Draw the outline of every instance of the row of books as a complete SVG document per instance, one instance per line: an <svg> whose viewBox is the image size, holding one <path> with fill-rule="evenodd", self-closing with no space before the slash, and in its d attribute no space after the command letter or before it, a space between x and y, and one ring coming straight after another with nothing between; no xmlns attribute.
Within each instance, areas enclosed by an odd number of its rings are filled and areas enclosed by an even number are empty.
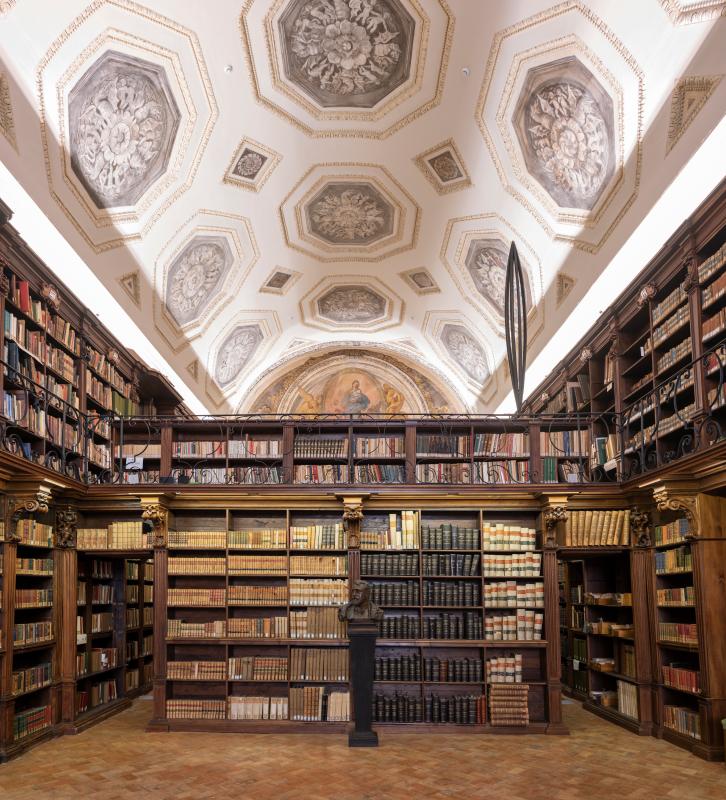
<svg viewBox="0 0 726 800"><path fill-rule="evenodd" d="M638 688L635 684L621 680L616 681L618 700L618 712L633 719L639 719L637 691L638 693Z"/></svg>
<svg viewBox="0 0 726 800"><path fill-rule="evenodd" d="M489 688L488 696L489 704L489 717L491 725L497 727L522 727L529 724L529 685L521 683L492 683Z"/></svg>
<svg viewBox="0 0 726 800"><path fill-rule="evenodd" d="M475 576L480 574L480 555L471 553L423 553L422 560L423 575L448 576Z"/></svg>
<svg viewBox="0 0 726 800"><path fill-rule="evenodd" d="M534 550L536 546L536 530L532 528L504 523L485 522L482 525L482 549L486 551L525 551Z"/></svg>
<svg viewBox="0 0 726 800"><path fill-rule="evenodd" d="M700 740L701 738L701 726L700 713L689 708L670 705L663 705L663 723L665 727L687 736Z"/></svg>
<svg viewBox="0 0 726 800"><path fill-rule="evenodd" d="M472 482L490 484L516 484L527 483L530 479L529 462L525 460L517 460L512 459L504 461L488 461L475 463L472 475Z"/></svg>
<svg viewBox="0 0 726 800"><path fill-rule="evenodd" d="M681 518L671 523L670 524L654 526L654 534L653 541L656 546L678 543L683 541L690 531L690 527L687 518Z"/></svg>
<svg viewBox="0 0 726 800"><path fill-rule="evenodd" d="M702 327L702 340L706 341L722 333L726 327L726 309L722 308L712 316L703 320ZM724 276L724 282L726 285L726 276Z"/></svg>
<svg viewBox="0 0 726 800"><path fill-rule="evenodd" d="M529 456L529 433L475 433L474 438L474 456L510 456L525 457Z"/></svg>
<svg viewBox="0 0 726 800"><path fill-rule="evenodd" d="M193 661L167 661L167 679L210 681L222 681L226 680L227 672L225 661Z"/></svg>
<svg viewBox="0 0 726 800"><path fill-rule="evenodd" d="M290 556L290 575L317 575L346 576L348 573L348 560L347 556L316 556L309 555L305 556Z"/></svg>
<svg viewBox="0 0 726 800"><path fill-rule="evenodd" d="M419 581L401 581L393 583L374 583L370 584L371 598L376 605L387 606L418 606L420 601L419 585Z"/></svg>
<svg viewBox="0 0 726 800"><path fill-rule="evenodd" d="M13 740L18 741L34 735L47 728L52 725L52 706L48 704L16 712L13 718Z"/></svg>
<svg viewBox="0 0 726 800"><path fill-rule="evenodd" d="M542 640L543 614L530 609L518 608L516 614L504 614L500 615L486 614L484 621L485 640L497 641L525 641Z"/></svg>
<svg viewBox="0 0 726 800"><path fill-rule="evenodd" d="M290 543L291 549L346 549L348 545L347 534L341 522L326 524L314 524L302 526L290 526Z"/></svg>
<svg viewBox="0 0 726 800"><path fill-rule="evenodd" d="M541 553L530 551L526 553L515 553L506 555L500 554L484 554L483 559L483 576L488 577L535 577L540 575L542 558Z"/></svg>
<svg viewBox="0 0 726 800"><path fill-rule="evenodd" d="M373 463L369 464L359 464L354 467L354 482L360 484L376 484L405 483L406 479L406 471L405 466L396 464L380 464Z"/></svg>
<svg viewBox="0 0 726 800"><path fill-rule="evenodd" d="M289 580L289 599L290 605L323 606L335 606L336 608L348 600L348 581L331 579L294 579Z"/></svg>
<svg viewBox="0 0 726 800"><path fill-rule="evenodd" d="M360 534L360 545L362 550L395 550L418 549L419 544L418 531L418 512L405 510L398 513L390 513L388 517L388 525L378 525L374 527L370 518L364 518Z"/></svg>
<svg viewBox="0 0 726 800"><path fill-rule="evenodd" d="M53 574L54 563L52 558L16 558L16 574L23 575L28 575L49 576ZM2 565L0 561L0 573Z"/></svg>
<svg viewBox="0 0 726 800"><path fill-rule="evenodd" d="M227 589L227 601L228 605L245 606L286 606L288 602L288 591L286 585L271 585L267 583L263 585L230 585Z"/></svg>
<svg viewBox="0 0 726 800"><path fill-rule="evenodd" d="M429 694L425 696L406 694L396 692L392 694L375 693L373 700L373 720L380 723L425 723L484 724L486 720L486 699L484 695L464 695L442 696L435 694Z"/></svg>
<svg viewBox="0 0 726 800"><path fill-rule="evenodd" d="M109 584L94 584L92 587L91 600L93 604L112 604L114 600L114 586Z"/></svg>
<svg viewBox="0 0 726 800"><path fill-rule="evenodd" d="M169 588L167 595L167 606L172 607L178 606L185 607L192 607L196 606L207 607L224 607L226 604L226 590L223 588Z"/></svg>
<svg viewBox="0 0 726 800"><path fill-rule="evenodd" d="M657 604L660 606L691 606L695 605L695 590L693 586L687 586L685 587L676 587L657 589Z"/></svg>
<svg viewBox="0 0 726 800"><path fill-rule="evenodd" d="M305 610L297 611L290 611L290 637L302 639L346 639L346 623L339 620L337 608L319 607L311 607Z"/></svg>
<svg viewBox="0 0 726 800"><path fill-rule="evenodd" d="M401 436L355 436L354 452L356 457L363 458L403 458L405 454L404 438Z"/></svg>
<svg viewBox="0 0 726 800"><path fill-rule="evenodd" d="M76 713L79 715L93 708L110 703L118 698L118 691L116 679L110 679L90 684L88 689L77 691L76 696Z"/></svg>
<svg viewBox="0 0 726 800"><path fill-rule="evenodd" d="M281 696L268 697L264 696L229 696L228 701L228 711L227 718L231 720L283 720L288 718L288 698Z"/></svg>
<svg viewBox="0 0 726 800"><path fill-rule="evenodd" d="M656 360L656 374L658 375L670 368L679 361L691 355L692 347L691 337L689 336L676 345L672 347Z"/></svg>
<svg viewBox="0 0 726 800"><path fill-rule="evenodd" d="M291 720L302 721L348 722L350 718L350 696L348 690L331 690L321 686L308 686L306 687L291 687L289 691L289 715Z"/></svg>
<svg viewBox="0 0 726 800"><path fill-rule="evenodd" d="M170 619L167 623L167 635L170 639L177 638L243 638L247 639L286 638L288 634L288 623L286 615L254 618L231 618L227 620L214 620L202 623L190 622L177 619Z"/></svg>
<svg viewBox="0 0 726 800"><path fill-rule="evenodd" d="M440 581L424 580L423 585L423 606L462 606L473 607L481 605L480 589L478 582L464 581Z"/></svg>
<svg viewBox="0 0 726 800"><path fill-rule="evenodd" d="M326 484L349 483L349 470L347 464L306 464L304 465L295 465L293 469L293 482L301 484Z"/></svg>
<svg viewBox="0 0 726 800"><path fill-rule="evenodd" d="M719 271L726 263L726 244L720 247L717 251L699 265L698 270L699 282L702 284Z"/></svg>
<svg viewBox="0 0 726 800"><path fill-rule="evenodd" d="M676 662L672 662L671 664L662 666L663 684L694 693L700 693L700 673L686 665L680 664Z"/></svg>
<svg viewBox="0 0 726 800"><path fill-rule="evenodd" d="M590 452L590 431L586 427L578 430L564 431L543 431L540 435L540 452L542 456L553 456L557 457L564 456L587 456Z"/></svg>
<svg viewBox="0 0 726 800"><path fill-rule="evenodd" d="M677 307L685 303L687 296L682 284L678 284L664 299L652 306L652 320L654 325L658 323Z"/></svg>
<svg viewBox="0 0 726 800"><path fill-rule="evenodd" d="M13 670L11 678L11 694L15 696L41 688L50 684L52 680L52 662L45 662L40 664L18 670Z"/></svg>
<svg viewBox="0 0 726 800"><path fill-rule="evenodd" d="M114 668L119 665L118 654L117 648L94 648L89 652L76 653L76 674L78 678L89 673L94 673Z"/></svg>
<svg viewBox="0 0 726 800"><path fill-rule="evenodd" d="M659 622L658 629L658 638L662 641L694 645L698 645L698 636L696 624L690 623L681 623Z"/></svg>
<svg viewBox="0 0 726 800"><path fill-rule="evenodd" d="M483 664L479 658L448 658L440 659L436 657L424 657L423 662L423 671L424 681L431 682L452 682L481 683L483 679Z"/></svg>
<svg viewBox="0 0 726 800"><path fill-rule="evenodd" d="M299 435L295 437L293 451L294 458L346 458L348 454L348 438L337 434L322 434L314 436Z"/></svg>
<svg viewBox="0 0 726 800"><path fill-rule="evenodd" d="M664 321L659 325L653 328L652 342L652 346L657 348L671 336L675 331L689 323L690 319L690 310L688 306L684 305L679 308Z"/></svg>
<svg viewBox="0 0 726 800"><path fill-rule="evenodd" d="M523 583L515 581L504 581L484 584L484 604L486 608L509 607L544 607L544 582Z"/></svg>
<svg viewBox="0 0 726 800"><path fill-rule="evenodd" d="M16 588L15 595L15 608L22 608L45 607L53 605L53 589L32 589L24 588L22 589Z"/></svg>
<svg viewBox="0 0 726 800"><path fill-rule="evenodd" d="M16 525L16 533L19 538L19 545L29 545L49 548L53 546L53 529L51 525L45 524L32 519L19 519Z"/></svg>
<svg viewBox="0 0 726 800"><path fill-rule="evenodd" d="M416 448L417 456L423 457L444 455L466 457L471 456L471 437L467 435L441 434L417 434L416 439Z"/></svg>
<svg viewBox="0 0 726 800"><path fill-rule="evenodd" d="M53 639L53 621L43 620L42 621L23 623L15 623L13 627L13 643L14 647L20 647L37 644L44 642L51 642Z"/></svg>
<svg viewBox="0 0 726 800"><path fill-rule="evenodd" d="M422 677L421 666L421 660L418 655L408 654L397 656L376 656L374 662L374 681L421 681Z"/></svg>
<svg viewBox="0 0 726 800"><path fill-rule="evenodd" d="M687 546L682 546L675 549L655 553L655 565L657 574L682 573L692 571L693 566L691 549Z"/></svg>
<svg viewBox="0 0 726 800"><path fill-rule="evenodd" d="M423 550L479 550L480 533L477 527L471 527L448 523L443 523L437 526L426 524L421 524L421 537Z"/></svg>
<svg viewBox="0 0 726 800"><path fill-rule="evenodd" d="M486 677L487 683L521 683L523 674L523 659L522 654L504 655L487 659L486 666Z"/></svg>
<svg viewBox="0 0 726 800"><path fill-rule="evenodd" d="M251 681L286 681L288 676L288 661L287 657L244 656L228 658L228 680Z"/></svg>
<svg viewBox="0 0 726 800"><path fill-rule="evenodd" d="M290 679L294 681L313 681L330 682L349 681L349 654L346 648L293 648L290 652Z"/></svg>
<svg viewBox="0 0 726 800"><path fill-rule="evenodd" d="M568 547L597 546L630 546L630 514L629 510L602 510L568 511L565 527L565 540L564 545Z"/></svg>
<svg viewBox="0 0 726 800"><path fill-rule="evenodd" d="M106 527L82 528L77 528L77 549L82 550L137 550L152 549L152 535L144 531L142 520L111 521Z"/></svg>

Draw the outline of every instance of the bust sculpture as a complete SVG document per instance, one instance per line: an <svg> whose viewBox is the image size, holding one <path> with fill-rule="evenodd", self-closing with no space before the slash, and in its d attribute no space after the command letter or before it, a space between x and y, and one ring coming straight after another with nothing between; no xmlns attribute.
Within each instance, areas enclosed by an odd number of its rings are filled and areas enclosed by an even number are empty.
<svg viewBox="0 0 726 800"><path fill-rule="evenodd" d="M349 602L341 606L338 611L338 616L341 621L363 620L379 622L383 618L383 610L370 600L370 586L366 581L359 581L354 582L351 591L351 598Z"/></svg>

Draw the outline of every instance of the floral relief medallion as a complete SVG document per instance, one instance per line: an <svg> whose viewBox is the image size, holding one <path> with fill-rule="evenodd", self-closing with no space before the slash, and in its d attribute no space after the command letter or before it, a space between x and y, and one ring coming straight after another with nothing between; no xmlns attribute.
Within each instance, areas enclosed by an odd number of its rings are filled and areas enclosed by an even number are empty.
<svg viewBox="0 0 726 800"><path fill-rule="evenodd" d="M237 378L259 347L263 339L263 334L259 325L255 324L238 325L223 342L218 352L214 373L217 384L221 387L225 387Z"/></svg>
<svg viewBox="0 0 726 800"><path fill-rule="evenodd" d="M508 249L505 243L495 238L489 239L475 239L470 243L465 260L465 266L478 292L493 305L498 314L503 315ZM531 307L531 294L528 280L525 279L525 291L527 308ZM523 262L523 271L528 275L528 269Z"/></svg>
<svg viewBox="0 0 726 800"><path fill-rule="evenodd" d="M221 237L196 236L175 259L168 271L166 305L176 322L181 325L185 324L197 318L209 301L231 267L233 257L226 239Z"/></svg>
<svg viewBox="0 0 726 800"><path fill-rule="evenodd" d="M150 185L166 171L179 122L179 113L162 67L126 54L107 51L87 71L71 90L69 97L69 135L72 169L98 207L105 208L134 205Z"/></svg>
<svg viewBox="0 0 726 800"><path fill-rule="evenodd" d="M399 0L292 0L279 20L286 76L323 107L371 108L407 80L410 69L414 22Z"/></svg>
<svg viewBox="0 0 726 800"><path fill-rule="evenodd" d="M593 209L613 174L615 165L613 106L612 100L589 70L573 56L529 70L515 113L515 127L528 169L560 207Z"/></svg>
<svg viewBox="0 0 726 800"><path fill-rule="evenodd" d="M336 286L317 300L319 316L338 323L370 322L383 316L386 310L386 299L377 293L364 286Z"/></svg>
<svg viewBox="0 0 726 800"><path fill-rule="evenodd" d="M325 185L321 191L304 207L309 231L330 244L359 245L367 245L391 234L393 230L394 212L390 203L370 184L346 182L335 183L331 182Z"/></svg>
<svg viewBox="0 0 726 800"><path fill-rule="evenodd" d="M457 163L451 153L447 151L429 160L429 164L443 184L462 177L462 173L459 168Z"/></svg>
<svg viewBox="0 0 726 800"><path fill-rule="evenodd" d="M485 354L482 347L463 325L448 323L443 326L440 336L443 345L449 355L469 377L479 384L485 383L490 374Z"/></svg>
<svg viewBox="0 0 726 800"><path fill-rule="evenodd" d="M248 180L254 180L267 160L267 156L247 148L245 148L236 163L233 169L233 174Z"/></svg>

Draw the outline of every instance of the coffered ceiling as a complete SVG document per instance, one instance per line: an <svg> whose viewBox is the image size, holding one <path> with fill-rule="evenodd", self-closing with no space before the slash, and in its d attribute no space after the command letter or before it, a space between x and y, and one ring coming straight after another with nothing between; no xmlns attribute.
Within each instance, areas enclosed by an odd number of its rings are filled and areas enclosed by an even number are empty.
<svg viewBox="0 0 726 800"><path fill-rule="evenodd" d="M476 0L147 0L146 4L125 0L0 0L0 159L209 411L321 409L319 383L330 370L371 369L381 381L379 410L493 410L507 391L503 319L504 272L509 244L516 241L525 271L531 353L542 348L721 118L726 108L726 3L713 0L656 0L567 2Z"/></svg>

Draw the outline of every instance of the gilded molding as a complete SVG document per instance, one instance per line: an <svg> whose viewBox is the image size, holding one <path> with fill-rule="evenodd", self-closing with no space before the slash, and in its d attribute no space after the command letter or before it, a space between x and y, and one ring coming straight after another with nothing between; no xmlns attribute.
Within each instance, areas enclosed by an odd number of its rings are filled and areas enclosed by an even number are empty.
<svg viewBox="0 0 726 800"><path fill-rule="evenodd" d="M473 186L470 176L460 152L453 139L449 138L419 154L412 159L438 194L443 195ZM445 155L448 151L453 158L453 161L461 174L459 177L454 178L449 182L443 182L430 162L431 157L438 155Z"/></svg>
<svg viewBox="0 0 726 800"><path fill-rule="evenodd" d="M16 152L18 152L17 138L15 129L13 109L12 107L8 80L5 74L0 73L0 131Z"/></svg>
<svg viewBox="0 0 726 800"><path fill-rule="evenodd" d="M726 16L726 2L722 0L685 0L659 0L661 6L673 25L685 25L703 22L722 16Z"/></svg>

